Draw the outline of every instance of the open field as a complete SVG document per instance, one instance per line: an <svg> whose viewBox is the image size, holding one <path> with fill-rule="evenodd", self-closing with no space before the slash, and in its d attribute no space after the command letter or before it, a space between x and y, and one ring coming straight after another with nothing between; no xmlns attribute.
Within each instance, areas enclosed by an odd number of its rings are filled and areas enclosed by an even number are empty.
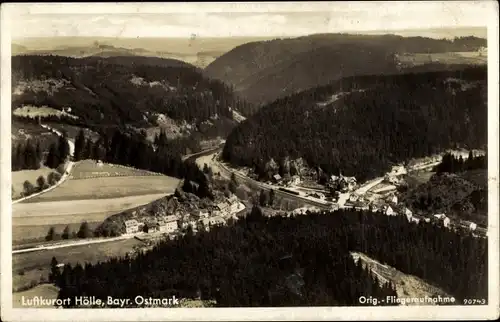
<svg viewBox="0 0 500 322"><path fill-rule="evenodd" d="M69 138L74 140L77 136L82 128L77 126L66 124L50 122L44 122L44 124L46 124L52 128L59 131L59 132L66 131L68 135ZM99 138L99 134L87 128L83 128L85 136L88 138L90 138L94 141L95 141Z"/></svg>
<svg viewBox="0 0 500 322"><path fill-rule="evenodd" d="M24 181L28 180L35 186L37 185L36 180L41 175L47 179L48 174L56 170L45 167L35 170L30 170L12 171L12 189L13 187L12 196L13 200L21 197L21 193L23 192L23 185Z"/></svg>
<svg viewBox="0 0 500 322"><path fill-rule="evenodd" d="M41 241L43 241L48 232L50 227L54 227L56 234L61 235L66 226L69 226L71 232L72 231L77 232L80 227L81 223L75 222L70 223L56 224L28 225L18 225L12 227L12 237L13 245L19 245L21 244L26 247L30 244L37 244ZM94 230L102 221L87 221L91 230Z"/></svg>
<svg viewBox="0 0 500 322"><path fill-rule="evenodd" d="M98 221L102 221L110 215L128 209L149 203L168 194L166 193L157 194L139 195L107 199L68 200L64 201L43 202L33 203L18 203L13 205L13 226L48 225L76 223L80 223L85 220L89 222Z"/></svg>
<svg viewBox="0 0 500 322"><path fill-rule="evenodd" d="M13 114L18 116L35 118L39 117L52 116L52 115L57 116L65 116L73 118L77 118L77 117L69 113L46 106L40 106L42 107L34 106L29 106L27 105L22 107L16 108L13 112Z"/></svg>
<svg viewBox="0 0 500 322"><path fill-rule="evenodd" d="M92 160L83 160L76 163L73 169L71 174L70 179L83 179L101 177L128 176L152 176L150 175L162 176L162 174L152 172L145 170L137 169L129 167L107 163L103 163L99 166L96 161Z"/></svg>
<svg viewBox="0 0 500 322"><path fill-rule="evenodd" d="M416 66L428 63L435 62L446 64L475 64L482 65L487 63L487 55L480 56L478 52L448 52L446 53L414 53L408 54L398 55L397 59L403 64Z"/></svg>
<svg viewBox="0 0 500 322"><path fill-rule="evenodd" d="M179 182L178 179L166 176L121 176L119 177L100 177L85 179L69 179L53 190L41 195L28 200L26 203L36 203L52 201L82 200L95 199L124 198L123 197L152 195L159 194L168 194L174 192Z"/></svg>
<svg viewBox="0 0 500 322"><path fill-rule="evenodd" d="M406 274L392 267L379 262L362 253L352 253L353 258L356 260L360 259L364 265L368 265L376 277L383 283L389 281L395 285L397 294L399 298L421 298L426 296L430 297L434 297L438 295L442 297L449 297L449 295L442 290L413 275ZM430 303L422 304L418 303L409 303L406 305L434 305Z"/></svg>
<svg viewBox="0 0 500 322"><path fill-rule="evenodd" d="M123 256L128 252L132 250L135 245L140 245L141 242L133 238L96 244L92 244L72 247L53 249L27 253L13 254L12 258L13 266L13 290L25 288L33 282L38 282L41 277L47 279L50 269L50 262L53 256L61 263L74 265L78 262L82 264L86 262L94 263L98 261L103 261L111 257L119 256Z"/></svg>
<svg viewBox="0 0 500 322"><path fill-rule="evenodd" d="M58 296L59 288L54 285L50 284L42 284L23 292L13 293L13 308L23 308L22 301L23 295L27 299L31 299L35 297L35 296L42 297L45 299L57 299ZM31 308L46 308L46 306L28 306Z"/></svg>

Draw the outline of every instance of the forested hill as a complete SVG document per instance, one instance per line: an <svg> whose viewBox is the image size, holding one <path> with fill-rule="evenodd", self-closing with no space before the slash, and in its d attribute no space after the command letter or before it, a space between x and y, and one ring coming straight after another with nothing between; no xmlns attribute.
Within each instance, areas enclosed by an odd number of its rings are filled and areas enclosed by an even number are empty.
<svg viewBox="0 0 500 322"><path fill-rule="evenodd" d="M360 306L359 296L378 298L381 305L390 305L385 298L396 293L392 284L377 284L377 278L352 259L351 252L361 252L402 272L420 277L456 298L456 304L462 303L463 298L487 299L488 291L487 256L487 240L467 236L426 223L409 224L404 216L390 217L372 213L348 210L288 218L278 216L265 218L256 207L247 217L228 227L212 227L209 232L188 233L171 241L166 240L157 245L153 250L135 257L115 258L97 264L81 263L73 267L67 264L61 273L55 266L50 279L60 287L59 298L73 298L80 295L93 296L105 300L108 296L130 300L128 307L141 307L133 300L137 295L162 299L174 295L181 298L200 298L204 300L215 300L218 307L307 306ZM72 301L66 307L74 307L78 304Z"/></svg>
<svg viewBox="0 0 500 322"><path fill-rule="evenodd" d="M156 126L159 117L163 119L167 118L180 123L185 122L195 127L205 122L226 118L230 123L226 131L230 131L230 126L236 124L233 118L233 109L245 114L248 104L238 98L229 87L219 81L206 79L194 66L174 60L168 59L141 57L116 57L102 58L98 57L76 58L57 56L13 56L12 61L12 110L23 106L48 107L60 111L64 108L70 107L74 122L101 126L126 124L141 127Z"/></svg>
<svg viewBox="0 0 500 322"><path fill-rule="evenodd" d="M265 107L234 129L227 139L223 152L223 158L235 165L254 167L257 173L264 176L266 172L265 165L271 158L282 163L287 155L294 159L303 157L310 166L318 167L331 174L338 174L340 170L344 175L355 176L359 179L366 179L377 176L387 170L391 164L412 158L425 156L458 146L476 148L484 147L487 142L487 102L486 67L475 67L457 71L447 71L385 76L352 77L277 100Z"/></svg>
<svg viewBox="0 0 500 322"><path fill-rule="evenodd" d="M463 37L452 40L417 37L405 37L392 35L319 34L315 35L286 39L279 39L248 43L237 47L218 58L205 68L205 73L212 78L219 79L234 86L235 90L245 98L250 101L257 104L268 103L277 98L292 94L298 91L325 84L333 79L356 75L385 74L393 74L397 71L398 61L396 54L417 53L435 53L477 51L481 47L486 46L486 39L474 37Z"/></svg>

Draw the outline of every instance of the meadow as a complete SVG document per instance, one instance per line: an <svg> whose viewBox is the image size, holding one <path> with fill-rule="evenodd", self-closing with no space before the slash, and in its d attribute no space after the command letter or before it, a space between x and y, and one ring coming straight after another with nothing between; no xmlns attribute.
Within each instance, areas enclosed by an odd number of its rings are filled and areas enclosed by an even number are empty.
<svg viewBox="0 0 500 322"><path fill-rule="evenodd" d="M21 194L24 190L23 183L27 180L35 186L37 185L36 181L39 176L44 176L46 180L49 173L56 171L47 167L43 167L36 170L30 170L12 171L12 199L14 200L20 198Z"/></svg>
<svg viewBox="0 0 500 322"><path fill-rule="evenodd" d="M128 252L132 250L134 246L142 244L143 243L133 238L126 239L101 243L54 249L25 253L12 254L13 282L13 291L24 290L35 284L39 283L41 279L47 279L50 269L50 264L52 257L56 257L57 262L74 265L77 263L83 264L87 262L96 263L94 262L103 261L111 257L118 256L123 256Z"/></svg>
<svg viewBox="0 0 500 322"><path fill-rule="evenodd" d="M13 205L12 233L14 243L16 244L41 240L47 235L49 228L53 226L57 232L62 231L67 224L74 224L69 227L76 231L82 222L97 223L102 221L108 217L121 211L149 203L166 195L166 193L160 194L153 194L126 196L118 198L104 199L71 200L33 203L24 202L18 203Z"/></svg>

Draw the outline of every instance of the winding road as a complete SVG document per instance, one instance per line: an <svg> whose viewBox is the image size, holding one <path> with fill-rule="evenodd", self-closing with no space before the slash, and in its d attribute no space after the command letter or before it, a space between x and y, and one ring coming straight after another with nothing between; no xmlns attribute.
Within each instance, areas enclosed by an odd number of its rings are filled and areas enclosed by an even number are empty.
<svg viewBox="0 0 500 322"><path fill-rule="evenodd" d="M12 201L12 205L35 197L50 191L54 189L63 183L69 177L75 163L72 161L68 161L66 167L65 171L62 175L59 181L55 184L41 191L22 198L17 199ZM69 153L70 157L73 157L75 148L75 144L72 140L68 139ZM51 131L59 136L62 136L62 133L44 124L41 124L42 127Z"/></svg>

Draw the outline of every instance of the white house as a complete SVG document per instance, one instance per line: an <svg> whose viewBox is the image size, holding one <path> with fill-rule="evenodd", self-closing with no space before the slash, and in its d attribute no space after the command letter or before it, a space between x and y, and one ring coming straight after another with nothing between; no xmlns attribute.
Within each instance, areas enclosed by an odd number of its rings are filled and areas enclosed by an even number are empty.
<svg viewBox="0 0 500 322"><path fill-rule="evenodd" d="M444 213L439 213L441 214L435 214L434 217L439 220L442 220L447 217L446 216Z"/></svg>
<svg viewBox="0 0 500 322"><path fill-rule="evenodd" d="M392 202L394 204L398 204L398 199L396 195L395 195L391 197L390 202Z"/></svg>
<svg viewBox="0 0 500 322"><path fill-rule="evenodd" d="M295 175L291 177L290 184L292 185L296 185L300 184L301 180L299 176L297 175Z"/></svg>
<svg viewBox="0 0 500 322"><path fill-rule="evenodd" d="M413 216L412 212L406 207L404 208L404 212L403 212L406 217L407 217L408 221L411 221Z"/></svg>
<svg viewBox="0 0 500 322"><path fill-rule="evenodd" d="M131 220L129 220L125 221L125 224L126 234L130 234L137 233L139 230L139 222L136 221L138 220L133 219Z"/></svg>
<svg viewBox="0 0 500 322"><path fill-rule="evenodd" d="M430 218L426 218L423 220L427 223L430 223L431 218L430 220Z"/></svg>
<svg viewBox="0 0 500 322"><path fill-rule="evenodd" d="M392 208L393 207L387 206L387 208L386 208L384 213L388 216L392 216L397 215Z"/></svg>
<svg viewBox="0 0 500 322"><path fill-rule="evenodd" d="M176 217L175 219L165 220L158 223L158 230L161 232L166 233L170 233L174 232L178 229L178 225Z"/></svg>
<svg viewBox="0 0 500 322"><path fill-rule="evenodd" d="M447 217L443 219L443 226L447 228L448 228L451 221L450 218Z"/></svg>
<svg viewBox="0 0 500 322"><path fill-rule="evenodd" d="M411 222L418 224L420 221L421 220L415 217L412 217L411 220Z"/></svg>
<svg viewBox="0 0 500 322"><path fill-rule="evenodd" d="M209 217L209 213L207 212L200 211L199 213L199 217L202 218L207 218Z"/></svg>

